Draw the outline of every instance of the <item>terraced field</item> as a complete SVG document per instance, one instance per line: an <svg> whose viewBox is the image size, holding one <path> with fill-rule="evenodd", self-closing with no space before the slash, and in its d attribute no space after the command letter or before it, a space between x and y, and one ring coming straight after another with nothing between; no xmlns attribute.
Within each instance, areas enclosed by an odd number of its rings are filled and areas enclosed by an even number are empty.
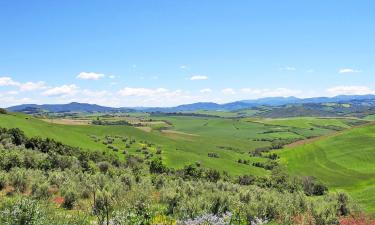
<svg viewBox="0 0 375 225"><path fill-rule="evenodd" d="M368 211L375 214L375 126L372 122L372 124L342 132L336 135L332 135L312 143L303 144L295 147L284 150L281 154L281 162L286 165L288 169L292 174L303 175L308 175L315 176L329 186L333 190L344 190L350 193L353 198L355 199Z"/></svg>

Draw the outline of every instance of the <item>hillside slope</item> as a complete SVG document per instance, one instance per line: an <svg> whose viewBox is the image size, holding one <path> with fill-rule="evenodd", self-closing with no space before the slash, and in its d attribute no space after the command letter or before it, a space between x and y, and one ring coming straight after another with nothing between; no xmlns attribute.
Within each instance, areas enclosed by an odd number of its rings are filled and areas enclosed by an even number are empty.
<svg viewBox="0 0 375 225"><path fill-rule="evenodd" d="M281 152L281 162L286 165L289 171L294 174L315 176L329 186L333 190L344 190L349 192L353 198L357 200L368 212L375 213L375 125L371 124L361 127L352 129L335 135L320 139L316 142L303 144L295 147L289 148Z"/></svg>
<svg viewBox="0 0 375 225"><path fill-rule="evenodd" d="M174 168L181 168L185 165L197 162L200 162L204 167L215 168L226 171L233 175L237 175L247 173L258 175L264 175L269 172L261 168L236 163L239 158L249 159L251 162L265 159L261 158L251 158L246 154L233 151L225 151L215 146L225 146L229 139L234 139L232 140L236 147L246 148L250 140L232 138L210 139L194 135L185 135L182 133L163 133L158 131L152 132L146 132L130 126L118 126L72 125L52 124L33 117L17 113L16 114L0 115L0 127L9 128L19 128L24 131L26 135L30 137L35 136L46 137L55 139L69 145L91 150L112 151L102 143L106 135L114 137L116 136L134 138L137 142L127 149L121 140L117 140L112 144L119 149L118 154L122 157L123 149L135 154L144 155L136 150L142 148L142 142L146 141L162 148L162 152L161 156L167 165ZM220 154L221 158L211 158L207 156L211 151ZM96 142L91 136L100 137L100 141Z"/></svg>

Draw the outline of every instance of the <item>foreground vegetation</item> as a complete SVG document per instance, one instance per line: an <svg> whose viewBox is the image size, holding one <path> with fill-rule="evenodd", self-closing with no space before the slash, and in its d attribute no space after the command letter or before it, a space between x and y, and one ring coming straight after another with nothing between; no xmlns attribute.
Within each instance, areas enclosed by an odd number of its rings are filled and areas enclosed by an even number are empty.
<svg viewBox="0 0 375 225"><path fill-rule="evenodd" d="M351 218L357 218L363 214L345 193L328 194L324 185L309 177L290 177L280 168L274 168L270 176L258 177L247 175L236 177L215 170L202 168L198 165L189 165L179 171L166 167L160 158L147 160L128 155L124 161L120 160L116 154L101 153L68 146L50 139L28 138L18 129L0 129L0 183L1 193L0 220L1 224L91 224L95 222L99 224L266 224L270 223L285 224L338 224Z"/></svg>

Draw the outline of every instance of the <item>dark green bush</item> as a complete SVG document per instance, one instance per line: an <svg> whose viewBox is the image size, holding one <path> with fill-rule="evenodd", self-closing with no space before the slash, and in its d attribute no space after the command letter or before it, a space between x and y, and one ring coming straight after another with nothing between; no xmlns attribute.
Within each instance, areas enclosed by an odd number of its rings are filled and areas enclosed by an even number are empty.
<svg viewBox="0 0 375 225"><path fill-rule="evenodd" d="M65 209L69 209L69 210L73 209L78 199L78 196L76 192L71 189L67 189L63 194L64 201L62 205Z"/></svg>

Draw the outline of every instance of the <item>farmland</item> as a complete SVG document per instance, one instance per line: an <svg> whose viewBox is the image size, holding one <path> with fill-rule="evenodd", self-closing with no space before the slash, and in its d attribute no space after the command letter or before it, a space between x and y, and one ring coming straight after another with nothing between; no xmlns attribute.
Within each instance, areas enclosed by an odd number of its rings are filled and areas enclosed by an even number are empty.
<svg viewBox="0 0 375 225"><path fill-rule="evenodd" d="M186 169L188 165L194 165L206 169L213 169L232 177L247 175L269 179L273 181L275 162L283 164L291 176L312 176L316 178L329 188L330 192L345 191L368 212L374 213L374 168L372 162L375 156L373 148L374 142L375 125L366 120L346 117L306 117L278 118L274 119L254 117L242 117L229 112L201 112L174 114L133 113L121 114L79 114L75 116L43 117L37 117L20 113L0 114L0 123L2 128L19 128L29 137L37 137L50 138L68 145L95 152L104 153L108 156L116 156L125 163L129 157L134 156L144 160L148 164L159 158L168 168L176 170ZM279 159L270 157L271 153L276 153ZM88 205L84 201L78 204Z"/></svg>
<svg viewBox="0 0 375 225"><path fill-rule="evenodd" d="M305 144L284 150L281 154L281 160L292 174L314 176L321 180L334 190L346 190L369 211L375 212L375 179L374 181L375 173L374 161L375 159L375 125L371 124L358 128L349 130L336 135L332 135L312 143Z"/></svg>
<svg viewBox="0 0 375 225"><path fill-rule="evenodd" d="M48 137L70 145L92 150L111 151L108 146L102 143L106 136L134 138L137 142L127 147L119 138L115 138L112 145L120 150L115 153L123 157L122 150L139 155L143 154L138 149L143 147L142 140L154 144L150 151L155 153L157 147L163 150L161 156L168 166L175 168L181 168L185 165L198 162L207 168L219 168L235 175L250 173L258 175L267 174L268 171L249 165L237 164L238 159L248 160L252 163L265 161L260 157L252 157L248 154L258 148L270 146L273 141L278 140L292 141L335 132L328 127L312 127L323 123L328 126L347 128L353 120L343 119L310 119L301 126L301 121L307 120L302 118L292 120L286 124L276 120L272 122L268 120L254 122L248 119L237 119L178 116L141 116L143 120L152 120L154 124L150 125L152 132L147 132L132 126L99 126L89 125L55 124L21 114L0 115L0 123L2 127L17 127L25 131L26 135ZM208 153L215 153L220 157L216 158L208 157ZM136 116L122 118L134 120ZM119 117L113 117L112 120L119 120ZM82 117L75 121L83 121ZM103 117L106 121L108 118Z"/></svg>

